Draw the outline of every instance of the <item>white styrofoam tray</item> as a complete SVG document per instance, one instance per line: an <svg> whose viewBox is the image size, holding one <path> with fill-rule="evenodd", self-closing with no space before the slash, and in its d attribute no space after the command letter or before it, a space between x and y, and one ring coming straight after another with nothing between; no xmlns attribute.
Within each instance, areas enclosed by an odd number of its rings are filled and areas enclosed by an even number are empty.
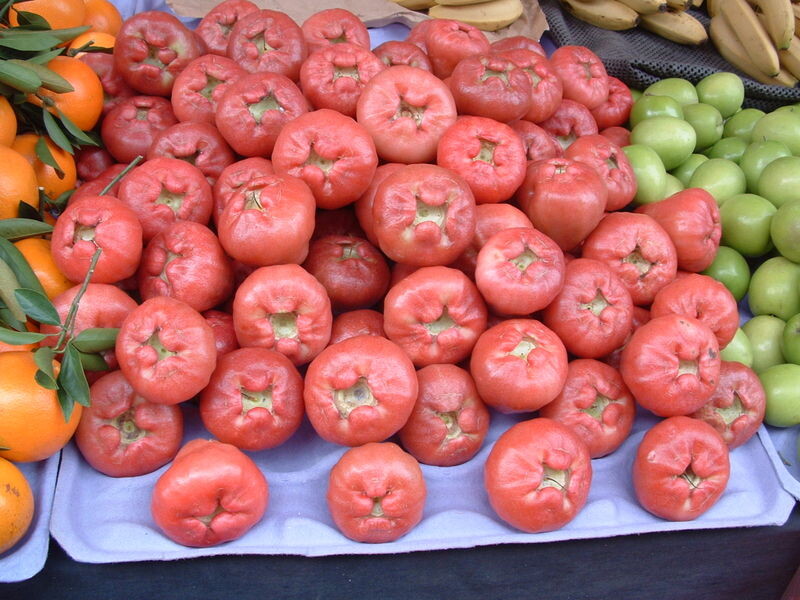
<svg viewBox="0 0 800 600"><path fill-rule="evenodd" d="M0 582L13 582L26 580L37 574L43 567L47 558L49 542L49 524L56 483L60 453L57 453L47 460L29 463L16 463L31 486L34 496L34 517L28 532L13 548L0 555Z"/></svg>
<svg viewBox="0 0 800 600"><path fill-rule="evenodd" d="M137 478L115 479L96 472L84 461L73 443L64 449L51 521L51 533L71 557L82 562L98 563L171 559L224 554L288 554L312 556L342 554L378 554L467 547L504 543L533 543L662 531L784 524L792 509L795 499L782 487L765 446L770 439L757 436L731 453L731 478L725 493L713 508L693 522L671 522L654 517L637 504L629 477L634 453L644 433L658 419L643 412L638 415L633 432L620 449L610 456L592 461L594 476L587 505L573 521L560 530L538 534L522 533L505 524L493 513L483 487L483 464L495 439L520 417L495 414L486 445L472 461L453 468L422 466L429 492L422 522L404 537L388 544L362 544L350 541L335 529L325 501L328 472L346 449L320 439L306 421L296 435L280 448L250 454L270 483L270 503L264 519L241 539L212 548L196 549L183 547L166 538L155 525L150 515L150 499L154 483L167 467ZM201 425L195 406L185 406L187 429L185 438L210 437Z"/></svg>

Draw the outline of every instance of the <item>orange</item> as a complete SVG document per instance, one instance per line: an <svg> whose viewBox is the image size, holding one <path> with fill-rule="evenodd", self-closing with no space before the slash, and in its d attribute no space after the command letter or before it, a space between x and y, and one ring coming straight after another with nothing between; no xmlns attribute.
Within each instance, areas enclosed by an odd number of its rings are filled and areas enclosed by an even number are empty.
<svg viewBox="0 0 800 600"><path fill-rule="evenodd" d="M33 167L24 156L8 147L0 145L0 219L18 217L19 203L24 202L38 209L39 205L39 193L36 175Z"/></svg>
<svg viewBox="0 0 800 600"><path fill-rule="evenodd" d="M45 137L45 143L59 166L63 172L61 178L55 169L41 161L36 154L35 147L41 136L33 133L26 133L16 137L11 147L27 159L34 169L39 187L43 188L46 195L53 200L66 191L74 189L77 181L77 175L75 161L72 155L55 145L49 138Z"/></svg>
<svg viewBox="0 0 800 600"><path fill-rule="evenodd" d="M4 459L0 459L0 554L12 548L24 535L32 523L34 511L34 497L30 486L24 475L16 465Z"/></svg>
<svg viewBox="0 0 800 600"><path fill-rule="evenodd" d="M74 285L57 268L51 253L51 242L43 238L27 238L13 243L23 255L39 280L47 296L51 300Z"/></svg>
<svg viewBox="0 0 800 600"><path fill-rule="evenodd" d="M79 35L70 42L69 49L71 51L85 46L91 42L91 46L100 48L113 49L115 44L116 38L112 35L106 33L89 31ZM74 55L77 57L84 53L82 52Z"/></svg>
<svg viewBox="0 0 800 600"><path fill-rule="evenodd" d="M17 133L17 120L16 115L8 99L4 96L0 95L0 145L7 146L11 146Z"/></svg>
<svg viewBox="0 0 800 600"><path fill-rule="evenodd" d="M23 11L33 13L45 18L52 29L58 29L76 27L82 24L85 16L86 10L83 0L26 0L15 4L9 11L9 18L11 26L18 26L18 21L16 11Z"/></svg>
<svg viewBox="0 0 800 600"><path fill-rule="evenodd" d="M56 113L56 109L61 111L82 130L86 131L92 129L99 119L103 105L103 90L101 82L91 67L75 57L57 56L46 65L51 69L66 79L74 88L73 92L58 93L42 88L38 91L39 96L45 97L45 102L51 107L50 112ZM42 101L35 96L29 95L28 100L37 105L42 106Z"/></svg>
<svg viewBox="0 0 800 600"><path fill-rule="evenodd" d="M25 462L43 460L57 452L71 439L80 419L83 406L76 404L69 421L65 420L59 404L56 391L41 387L35 380L36 366L32 352L0 352L0 446L9 449L0 451L0 457L16 462ZM58 366L54 360L54 369Z"/></svg>
<svg viewBox="0 0 800 600"><path fill-rule="evenodd" d="M32 351L39 347L38 343L19 345L13 345L0 341L0 353L12 351ZM39 333L39 327L32 321L28 320L25 324L27 331Z"/></svg>
<svg viewBox="0 0 800 600"><path fill-rule="evenodd" d="M113 36L116 36L123 22L122 16L116 6L107 0L84 0L85 10L83 25L91 25L90 31L94 31L107 33Z"/></svg>

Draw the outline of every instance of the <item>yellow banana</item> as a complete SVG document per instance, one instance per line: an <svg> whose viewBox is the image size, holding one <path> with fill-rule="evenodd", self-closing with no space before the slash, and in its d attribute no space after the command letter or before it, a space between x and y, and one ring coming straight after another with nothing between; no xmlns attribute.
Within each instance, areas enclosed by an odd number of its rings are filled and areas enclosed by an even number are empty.
<svg viewBox="0 0 800 600"><path fill-rule="evenodd" d="M779 55L781 66L791 73L794 76L800 78L800 38L794 36L788 49L779 51Z"/></svg>
<svg viewBox="0 0 800 600"><path fill-rule="evenodd" d="M747 0L750 5L755 7L757 15L761 20L764 27L778 50L788 49L795 32L795 14L791 0Z"/></svg>
<svg viewBox="0 0 800 600"><path fill-rule="evenodd" d="M698 8L703 5L703 0L692 0L692 3L691 3L693 7Z"/></svg>
<svg viewBox="0 0 800 600"><path fill-rule="evenodd" d="M692 0L666 0L667 5L671 10L678 11L684 11L688 9L692 4Z"/></svg>
<svg viewBox="0 0 800 600"><path fill-rule="evenodd" d="M486 31L495 31L509 25L518 19L525 12L521 0L490 0L481 3L455 6L447 6L438 4L430 8L428 13L430 17L457 20L469 24Z"/></svg>
<svg viewBox="0 0 800 600"><path fill-rule="evenodd" d="M433 0L392 0L396 3L405 8L412 10L422 10L430 8L436 4Z"/></svg>
<svg viewBox="0 0 800 600"><path fill-rule="evenodd" d="M705 7L706 5L706 10L709 16L713 18L719 14L719 7L723 0L706 0Z"/></svg>
<svg viewBox="0 0 800 600"><path fill-rule="evenodd" d="M746 0L724 0L719 6L719 13L728 23L743 47L746 48L752 62L766 75L773 77L779 73L780 67L777 51L765 29Z"/></svg>
<svg viewBox="0 0 800 600"><path fill-rule="evenodd" d="M618 0L623 4L634 10L640 14L648 14L661 11L666 10L667 5L665 0Z"/></svg>
<svg viewBox="0 0 800 600"><path fill-rule="evenodd" d="M700 45L708 39L704 26L694 17L686 12L667 11L641 16L640 27L674 42L689 45Z"/></svg>
<svg viewBox="0 0 800 600"><path fill-rule="evenodd" d="M429 2L430 5L438 4L439 5L456 6L460 6L472 4L477 4L488 0L434 0L433 2Z"/></svg>
<svg viewBox="0 0 800 600"><path fill-rule="evenodd" d="M602 28L615 31L627 30L636 26L639 21L639 15L636 11L616 0L600 0L589 2L574 0L560 0L568 12L578 19Z"/></svg>
<svg viewBox="0 0 800 600"><path fill-rule="evenodd" d="M769 85L780 85L791 87L796 84L796 80L785 70L779 70L776 77L771 77L764 74L753 62L731 26L720 14L711 19L709 33L711 39L721 56L732 65L756 81Z"/></svg>

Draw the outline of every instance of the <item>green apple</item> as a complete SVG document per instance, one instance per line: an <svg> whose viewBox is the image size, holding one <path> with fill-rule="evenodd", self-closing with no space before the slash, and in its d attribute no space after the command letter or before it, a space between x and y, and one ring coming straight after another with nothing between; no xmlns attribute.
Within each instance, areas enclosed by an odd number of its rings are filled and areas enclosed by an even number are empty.
<svg viewBox="0 0 800 600"><path fill-rule="evenodd" d="M685 189L681 181L676 177L669 173L667 173L666 178L666 183L664 195L664 198L667 198L676 193Z"/></svg>
<svg viewBox="0 0 800 600"><path fill-rule="evenodd" d="M689 158L680 165L671 171L671 174L678 178L684 187L688 186L691 177L697 167L704 162L708 160L708 157L702 154L692 154Z"/></svg>
<svg viewBox="0 0 800 600"><path fill-rule="evenodd" d="M744 297L748 289L750 278L750 269L746 260L740 253L733 249L723 245L718 248L714 261L701 273L723 283L738 302Z"/></svg>
<svg viewBox="0 0 800 600"><path fill-rule="evenodd" d="M738 164L748 145L744 139L739 137L729 137L727 138L722 138L705 151L704 154L710 158L722 158L733 161Z"/></svg>
<svg viewBox="0 0 800 600"><path fill-rule="evenodd" d="M743 193L731 196L720 207L720 218L722 230L721 243L736 250L745 256L752 257L762 256L772 249L772 241L770 233L771 222L777 210L774 205L759 195Z"/></svg>
<svg viewBox="0 0 800 600"><path fill-rule="evenodd" d="M631 163L637 182L637 191L633 201L638 204L652 203L664 199L666 187L666 170L658 154L649 146L638 144L623 147L623 151Z"/></svg>
<svg viewBox="0 0 800 600"><path fill-rule="evenodd" d="M787 146L780 141L772 141L753 142L748 145L738 163L745 175L747 183L747 191L753 193L757 193L758 189L758 180L764 168L769 164L778 158L791 156L791 152Z"/></svg>
<svg viewBox="0 0 800 600"><path fill-rule="evenodd" d="M788 104L790 105L785 105L778 108L772 112L788 112L798 114L800 114L800 105L796 104Z"/></svg>
<svg viewBox="0 0 800 600"><path fill-rule="evenodd" d="M696 150L702 150L711 146L717 142L722 138L723 128L723 118L719 111L713 106L709 104L699 103L687 105L683 107L683 117L694 129L696 133Z"/></svg>
<svg viewBox="0 0 800 600"><path fill-rule="evenodd" d="M779 318L769 315L762 315L751 318L741 327L750 341L753 349L753 361L752 368L756 373L760 373L768 368L785 362L781 349L781 343L785 322Z"/></svg>
<svg viewBox="0 0 800 600"><path fill-rule="evenodd" d="M691 176L688 187L700 187L709 192L716 200L718 204L722 204L727 198L737 194L744 193L746 189L746 180L743 172L735 162L721 158L712 158L699 165Z"/></svg>
<svg viewBox="0 0 800 600"><path fill-rule="evenodd" d="M800 113L785 111L774 111L765 115L756 122L753 128L751 141L759 141L774 140L784 142L794 156L800 154Z"/></svg>
<svg viewBox="0 0 800 600"><path fill-rule="evenodd" d="M631 131L630 140L631 144L642 144L653 148L658 154L666 170L675 168L687 159L695 149L696 141L696 133L690 124L680 118L664 116L649 118L637 124Z"/></svg>
<svg viewBox="0 0 800 600"><path fill-rule="evenodd" d="M800 312L800 266L783 257L774 257L765 261L753 272L748 290L748 304L753 315L774 315L785 321Z"/></svg>
<svg viewBox="0 0 800 600"><path fill-rule="evenodd" d="M667 96L672 98L682 106L699 102L698 93L694 85L686 79L678 78L673 78L662 79L648 86L644 91L644 96Z"/></svg>
<svg viewBox="0 0 800 600"><path fill-rule="evenodd" d="M766 408L764 420L767 424L777 427L789 427L800 424L800 365L789 363L772 366L759 374L766 396Z"/></svg>
<svg viewBox="0 0 800 600"><path fill-rule="evenodd" d="M646 96L644 95L632 105L631 112L629 118L629 124L631 128L643 121L658 116L670 116L678 118L683 118L683 112L681 106L672 98L665 96Z"/></svg>
<svg viewBox="0 0 800 600"><path fill-rule="evenodd" d="M781 343L781 348L784 359L788 362L796 364L800 364L800 314L797 314L787 321L783 331Z"/></svg>
<svg viewBox="0 0 800 600"><path fill-rule="evenodd" d="M733 361L741 363L752 368L754 357L752 344L742 328L738 328L732 340L720 352L720 359L727 361Z"/></svg>
<svg viewBox="0 0 800 600"><path fill-rule="evenodd" d="M796 263L800 263L800 200L792 200L782 205L776 212L771 221L770 234L775 247L782 256Z"/></svg>
<svg viewBox="0 0 800 600"><path fill-rule="evenodd" d="M716 72L700 80L696 85L696 90L700 102L709 104L717 108L723 118L727 118L733 115L740 109L744 99L745 92L742 80L738 75L730 72Z"/></svg>
<svg viewBox="0 0 800 600"><path fill-rule="evenodd" d="M746 108L734 114L726 120L723 130L723 137L742 137L748 142L752 141L752 132L755 125L766 113L758 109L750 108Z"/></svg>
<svg viewBox="0 0 800 600"><path fill-rule="evenodd" d="M634 88L630 88L630 92L634 103L640 99L643 95L643 91Z"/></svg>
<svg viewBox="0 0 800 600"><path fill-rule="evenodd" d="M788 156L778 158L768 164L763 169L757 185L759 194L767 199L778 207L787 202L800 198L800 156Z"/></svg>

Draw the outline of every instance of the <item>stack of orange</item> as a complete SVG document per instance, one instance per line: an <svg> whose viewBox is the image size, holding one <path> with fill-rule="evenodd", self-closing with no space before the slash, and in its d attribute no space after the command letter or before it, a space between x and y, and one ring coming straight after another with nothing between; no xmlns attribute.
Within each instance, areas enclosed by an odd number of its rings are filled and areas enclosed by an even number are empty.
<svg viewBox="0 0 800 600"><path fill-rule="evenodd" d="M25 476L13 463L43 460L60 450L73 435L81 414L81 405L76 405L69 420L65 420L55 391L40 386L35 378L37 367L32 351L38 345L12 346L0 342L0 493L0 554L13 547L24 535L32 523L34 511L34 497ZM38 209L40 190L53 200L76 185L76 169L74 157L44 136L47 147L59 166L58 170L42 162L35 152L40 135L19 131L16 115L7 98L0 95L0 219L17 217L21 201ZM54 30L88 25L91 29L71 42L70 49L89 46L112 48L122 22L121 14L109 0L24 0L13 5L9 13L11 26L18 25L16 10L40 14ZM61 94L40 90L40 96L46 98L52 112L64 114L83 130L90 130L98 122L102 107L102 87L94 71L77 58L70 56L59 56L46 65L70 82L75 91ZM48 238L28 238L14 243L32 268L50 300L72 286L53 263ZM30 97L29 101L42 105L40 98ZM36 331L36 324L29 323L29 329Z"/></svg>

